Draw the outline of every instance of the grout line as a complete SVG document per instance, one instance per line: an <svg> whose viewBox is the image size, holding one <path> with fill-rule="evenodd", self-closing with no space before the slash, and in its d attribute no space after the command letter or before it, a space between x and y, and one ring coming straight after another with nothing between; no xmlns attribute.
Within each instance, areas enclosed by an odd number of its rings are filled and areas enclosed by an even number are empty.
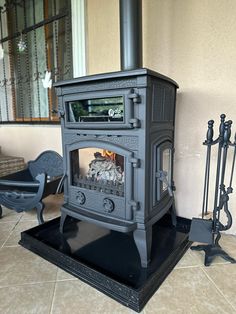
<svg viewBox="0 0 236 314"><path fill-rule="evenodd" d="M15 224L10 232L8 236L2 245L1 248L3 248L5 244L13 233L20 220L20 218Z"/></svg>
<svg viewBox="0 0 236 314"><path fill-rule="evenodd" d="M227 298L221 290L216 284L214 281L207 273L202 266L201 268L207 277L215 287L217 290L223 297L228 304L232 307L235 312L236 312L236 309Z"/></svg>
<svg viewBox="0 0 236 314"><path fill-rule="evenodd" d="M187 266L177 266L173 269L179 269L192 268L198 268L202 266L200 265L191 265Z"/></svg>
<svg viewBox="0 0 236 314"><path fill-rule="evenodd" d="M20 222L34 221L38 222L37 217L27 217L29 218L25 217L24 219L24 215L26 212L25 210L22 214L21 219L20 217Z"/></svg>
<svg viewBox="0 0 236 314"><path fill-rule="evenodd" d="M75 280L79 280L79 278L75 277L76 278L61 279L57 279L57 282L72 281Z"/></svg>
<svg viewBox="0 0 236 314"><path fill-rule="evenodd" d="M6 247L16 247L19 245L5 245L6 243L9 239L15 230L16 228L22 221L21 219L23 215L19 218L19 220L15 222L15 224L9 234L7 238L2 245L1 248ZM28 222L30 221L34 221L34 222L38 220L28 220Z"/></svg>
<svg viewBox="0 0 236 314"><path fill-rule="evenodd" d="M50 281L32 282L26 283L16 284L4 285L0 286L0 289L8 288L13 287L19 287L34 285L51 283L55 283L57 281L53 280L48 280Z"/></svg>
<svg viewBox="0 0 236 314"><path fill-rule="evenodd" d="M14 244L16 245L4 245L4 249L5 247L8 248L15 247L19 247L21 245L18 244Z"/></svg>
<svg viewBox="0 0 236 314"><path fill-rule="evenodd" d="M56 287L57 280L59 268L57 268L56 278L56 282L55 282L53 290L53 294L51 304L49 313L52 314L54 302L55 299Z"/></svg>
<svg viewBox="0 0 236 314"><path fill-rule="evenodd" d="M54 303L55 296L56 290L56 283L58 282L55 282L54 285L52 299L50 309L49 314L52 314Z"/></svg>
<svg viewBox="0 0 236 314"><path fill-rule="evenodd" d="M7 220L5 221L4 218L4 217L0 219L0 225L10 223L17 223L20 219L20 218L16 220ZM2 221L3 219L4 221Z"/></svg>
<svg viewBox="0 0 236 314"><path fill-rule="evenodd" d="M15 223L19 222L22 216L22 213L17 213L16 211L12 210L10 210L9 216L12 217L12 221L11 218L7 218L10 219L6 221L4 220L5 214L3 209L2 218L0 220L0 224L5 223ZM11 212L14 211L13 215L11 215ZM20 216L20 217L17 216L21 215ZM14 218L15 216L15 220Z"/></svg>

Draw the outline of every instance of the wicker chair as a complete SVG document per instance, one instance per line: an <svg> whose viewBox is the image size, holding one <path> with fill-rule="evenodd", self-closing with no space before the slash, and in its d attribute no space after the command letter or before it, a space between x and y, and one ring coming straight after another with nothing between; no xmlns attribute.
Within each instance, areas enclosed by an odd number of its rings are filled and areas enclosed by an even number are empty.
<svg viewBox="0 0 236 314"><path fill-rule="evenodd" d="M62 185L63 167L63 159L59 154L53 151L45 151L38 156L35 161L29 161L26 169L11 174L0 178L0 219L2 216L2 205L17 212L28 211L34 208L37 210L37 216L39 224L44 223L43 214L44 204L41 200L51 194L54 194L61 190Z"/></svg>

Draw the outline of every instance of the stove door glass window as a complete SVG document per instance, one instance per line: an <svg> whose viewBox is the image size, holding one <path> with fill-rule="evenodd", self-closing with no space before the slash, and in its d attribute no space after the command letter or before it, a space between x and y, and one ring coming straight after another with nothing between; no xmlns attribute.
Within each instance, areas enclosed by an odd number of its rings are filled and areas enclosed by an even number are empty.
<svg viewBox="0 0 236 314"><path fill-rule="evenodd" d="M114 152L99 148L80 148L82 149L77 149L71 152L71 175L72 185L78 187L105 193L120 196L124 196L124 177L125 179L124 171L125 173L124 164L124 156L114 153Z"/></svg>
<svg viewBox="0 0 236 314"><path fill-rule="evenodd" d="M160 144L154 144L153 149L154 147L153 178L153 206L156 206L161 199L163 198L168 192L170 196L172 194L171 190L172 178L172 147L171 142L167 141Z"/></svg>
<svg viewBox="0 0 236 314"><path fill-rule="evenodd" d="M69 110L68 114L68 118L69 122L99 122L105 122L112 123L119 122L119 123L124 121L124 100L122 96L118 97L113 97L93 99L70 101L68 109Z"/></svg>
<svg viewBox="0 0 236 314"><path fill-rule="evenodd" d="M166 191L171 184L171 149L169 148L167 148L163 150L162 155L162 170L161 168L162 174L162 190L163 192Z"/></svg>

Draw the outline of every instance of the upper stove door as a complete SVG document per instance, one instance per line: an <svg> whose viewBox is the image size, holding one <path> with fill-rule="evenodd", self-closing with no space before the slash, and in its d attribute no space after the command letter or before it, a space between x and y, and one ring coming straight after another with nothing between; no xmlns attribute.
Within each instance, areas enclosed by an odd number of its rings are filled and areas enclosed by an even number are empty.
<svg viewBox="0 0 236 314"><path fill-rule="evenodd" d="M138 112L138 106L140 106L141 99L138 93L133 89L120 89L119 91L115 90L103 92L95 92L67 95L63 97L63 100L65 112L65 125L67 128L88 129L110 129L135 128L140 127L140 121L135 116Z"/></svg>

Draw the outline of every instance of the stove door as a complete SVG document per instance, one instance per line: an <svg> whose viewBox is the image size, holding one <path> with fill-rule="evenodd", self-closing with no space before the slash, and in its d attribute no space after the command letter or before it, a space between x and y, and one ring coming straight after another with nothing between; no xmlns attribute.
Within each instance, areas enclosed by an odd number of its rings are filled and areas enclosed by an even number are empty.
<svg viewBox="0 0 236 314"><path fill-rule="evenodd" d="M139 95L137 90L131 89L119 89L119 90L92 92L67 95L63 97L63 101L65 110L65 124L67 128L88 129L121 129L136 128L140 127L140 121L135 116L135 112L137 111L137 107L141 101L141 97Z"/></svg>
<svg viewBox="0 0 236 314"><path fill-rule="evenodd" d="M134 157L132 152L109 143L101 141L86 140L70 146L68 151L69 187L69 203L74 206L89 211L96 212L102 215L114 217L126 220L133 220L133 211L135 204L133 200L133 175L134 167L138 165L138 161Z"/></svg>
<svg viewBox="0 0 236 314"><path fill-rule="evenodd" d="M155 206L160 201L167 195L172 196L172 188L171 190L172 182L172 168L173 152L172 143L169 141L165 141L160 144L154 145L154 162L153 166L154 172L154 177L153 182L154 180L153 191L153 206Z"/></svg>

